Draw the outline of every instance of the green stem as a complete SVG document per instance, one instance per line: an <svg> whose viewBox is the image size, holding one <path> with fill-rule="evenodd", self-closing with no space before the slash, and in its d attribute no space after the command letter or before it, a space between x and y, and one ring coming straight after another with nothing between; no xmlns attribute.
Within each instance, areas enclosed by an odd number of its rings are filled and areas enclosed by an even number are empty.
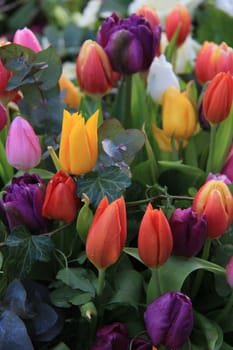
<svg viewBox="0 0 233 350"><path fill-rule="evenodd" d="M211 172L213 167L213 159L214 151L216 136L217 128L217 124L211 124L210 136L210 140L209 153L208 157L206 170L207 174Z"/></svg>
<svg viewBox="0 0 233 350"><path fill-rule="evenodd" d="M159 268L152 268L151 271L151 278L148 285L147 292L147 304L151 303L154 300L161 295L161 290L159 274Z"/></svg>
<svg viewBox="0 0 233 350"><path fill-rule="evenodd" d="M98 269L98 279L97 294L98 297L101 298L103 292L105 280L105 273L106 269L100 269L102 268Z"/></svg>
<svg viewBox="0 0 233 350"><path fill-rule="evenodd" d="M132 77L131 75L127 75L126 77L125 75L125 98L124 102L125 104L124 108L123 122L123 126L126 128L133 127L131 117L131 102L132 84Z"/></svg>
<svg viewBox="0 0 233 350"><path fill-rule="evenodd" d="M226 303L224 307L218 315L216 319L217 322L222 321L229 313L232 309L233 303L233 290L232 292Z"/></svg>
<svg viewBox="0 0 233 350"><path fill-rule="evenodd" d="M193 300L196 296L200 287L203 278L204 272L205 271L201 269L197 272L191 292L191 296ZM201 258L204 260L208 260L211 244L211 239L209 238L207 238L205 242L205 243L202 254Z"/></svg>

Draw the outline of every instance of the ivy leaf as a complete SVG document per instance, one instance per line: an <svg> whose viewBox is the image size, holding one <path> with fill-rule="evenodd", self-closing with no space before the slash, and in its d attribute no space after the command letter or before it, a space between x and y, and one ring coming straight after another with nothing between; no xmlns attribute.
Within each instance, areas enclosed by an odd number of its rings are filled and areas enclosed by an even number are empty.
<svg viewBox="0 0 233 350"><path fill-rule="evenodd" d="M13 257L14 261L17 261L17 266L14 267L18 270L18 274L21 276L29 273L33 265L37 261L44 262L48 262L50 259L50 254L54 247L52 240L48 236L44 235L32 235L26 231L23 227L19 226L13 230L11 234L7 236L6 243L7 248L8 247L10 256Z"/></svg>
<svg viewBox="0 0 233 350"><path fill-rule="evenodd" d="M61 281L65 284L73 289L77 289L82 291L85 292L91 293L93 296L95 293L95 288L94 284L96 283L96 277L95 275L92 271L81 268L65 268L58 271L56 278Z"/></svg>
<svg viewBox="0 0 233 350"><path fill-rule="evenodd" d="M120 197L128 186L130 186L131 182L130 178L127 175L123 170L118 167L112 166L111 167L105 168L102 171L89 173L78 179L78 194L81 198L82 193L86 193L90 199L91 203L95 206L97 206L101 199L106 195L110 203L111 202Z"/></svg>

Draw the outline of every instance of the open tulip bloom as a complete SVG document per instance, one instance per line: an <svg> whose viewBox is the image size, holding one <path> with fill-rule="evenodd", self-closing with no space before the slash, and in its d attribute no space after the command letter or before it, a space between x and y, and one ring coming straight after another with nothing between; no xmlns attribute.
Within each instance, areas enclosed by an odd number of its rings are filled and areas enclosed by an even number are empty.
<svg viewBox="0 0 233 350"><path fill-rule="evenodd" d="M0 350L74 350L233 350L233 68L232 16L216 7L221 1L184 0L112 1L89 0L62 2L30 1L18 7L2 6L1 26L4 30L0 43Z"/></svg>

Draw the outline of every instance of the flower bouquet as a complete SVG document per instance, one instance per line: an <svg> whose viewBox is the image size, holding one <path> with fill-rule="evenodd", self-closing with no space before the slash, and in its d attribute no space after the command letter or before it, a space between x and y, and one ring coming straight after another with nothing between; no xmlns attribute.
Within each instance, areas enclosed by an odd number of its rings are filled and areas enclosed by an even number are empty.
<svg viewBox="0 0 233 350"><path fill-rule="evenodd" d="M1 187L0 210L0 296L0 349L101 350L192 350L233 350L233 198L232 194L233 170L233 50L229 43L208 40L205 29L211 22L208 13L223 24L233 22L230 16L213 5L199 0L191 10L190 1L156 11L152 3L92 1L75 13L74 7L45 2L43 9L47 21L39 35L28 27L13 29L9 38L0 42L0 181ZM33 2L29 2L18 11L25 13Z"/></svg>

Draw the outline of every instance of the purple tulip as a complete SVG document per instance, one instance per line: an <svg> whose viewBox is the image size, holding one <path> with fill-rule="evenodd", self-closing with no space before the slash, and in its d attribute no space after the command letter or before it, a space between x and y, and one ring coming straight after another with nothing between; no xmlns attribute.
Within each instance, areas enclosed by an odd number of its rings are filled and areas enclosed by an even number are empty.
<svg viewBox="0 0 233 350"><path fill-rule="evenodd" d="M6 191L0 201L0 212L2 215L4 220L7 224L11 231L15 226L19 225L23 225L27 227L32 233L41 233L46 231L47 227L47 220L42 217L42 207L44 199L45 193L45 185L39 175L35 174L24 174L23 176L17 177L13 177L12 181L10 185L6 187Z"/></svg>
<svg viewBox="0 0 233 350"><path fill-rule="evenodd" d="M225 174L231 182L232 184L233 182L233 146L232 144L228 152L226 159L225 159L223 167L221 173Z"/></svg>
<svg viewBox="0 0 233 350"><path fill-rule="evenodd" d="M95 343L92 345L91 350L128 350L129 343L128 332L127 327L119 322L115 322L115 323L101 327L97 332L96 337Z"/></svg>
<svg viewBox="0 0 233 350"><path fill-rule="evenodd" d="M36 166L40 162L42 150L37 136L28 121L18 115L12 122L9 129L6 142L6 156L8 163L17 169L21 170L26 171Z"/></svg>
<svg viewBox="0 0 233 350"><path fill-rule="evenodd" d="M151 342L144 340L146 339L139 338L135 338L133 339L132 339L130 343L131 347L132 350L152 350L152 346Z"/></svg>
<svg viewBox="0 0 233 350"><path fill-rule="evenodd" d="M227 185L232 183L232 182L228 177L227 175L218 173L217 174L209 173L207 177L205 182L212 180L220 180L224 182L226 185L227 183Z"/></svg>
<svg viewBox="0 0 233 350"><path fill-rule="evenodd" d="M7 112L7 111L3 104L0 101L0 131L4 128L6 124L8 119Z"/></svg>
<svg viewBox="0 0 233 350"><path fill-rule="evenodd" d="M41 46L38 40L35 35L29 28L25 27L25 28L17 30L14 35L13 42L22 46L29 48L35 52L38 52L42 50Z"/></svg>
<svg viewBox="0 0 233 350"><path fill-rule="evenodd" d="M161 344L166 345L169 349L178 350L180 349L188 339L192 331L193 325L193 314L191 301L189 297L180 292L167 292L159 297L150 304L148 306L144 314L144 319L148 335L151 339L154 346Z"/></svg>
<svg viewBox="0 0 233 350"><path fill-rule="evenodd" d="M116 13L112 13L112 15L105 19L97 34L97 42L103 47L107 54L114 70L122 74L130 74L148 69L158 49L160 43L161 31L160 25L155 26L153 32L148 22L141 16L134 14L126 18L120 18Z"/></svg>
<svg viewBox="0 0 233 350"><path fill-rule="evenodd" d="M177 208L173 213L169 221L172 232L173 238L173 252L175 255L188 257L195 256L202 248L204 243L207 236L207 222L204 216L202 216L198 219L196 214L191 208L183 209Z"/></svg>

